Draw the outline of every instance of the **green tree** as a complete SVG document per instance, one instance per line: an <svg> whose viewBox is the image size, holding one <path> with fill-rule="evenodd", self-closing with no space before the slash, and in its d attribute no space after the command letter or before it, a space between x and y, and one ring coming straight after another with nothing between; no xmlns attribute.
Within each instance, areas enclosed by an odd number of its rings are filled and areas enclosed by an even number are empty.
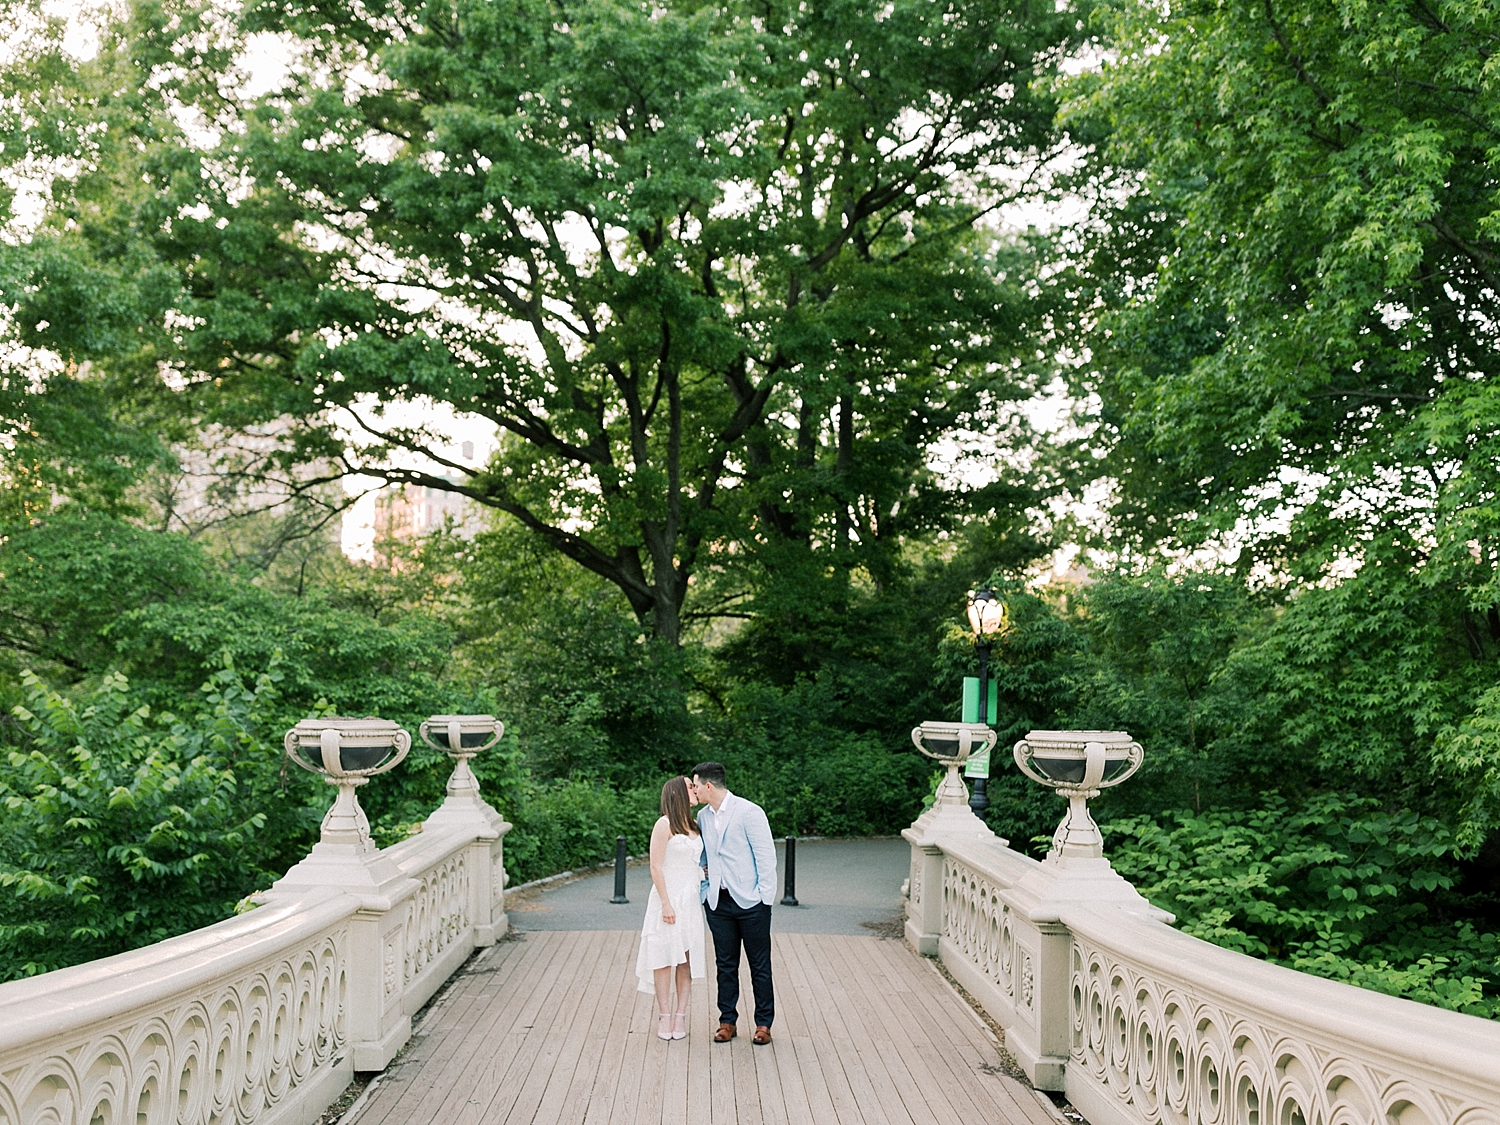
<svg viewBox="0 0 1500 1125"><path fill-rule="evenodd" d="M1274 753L1275 739L1252 745L1238 730L1259 708L1241 680L1226 680L1223 674L1229 659L1266 628L1267 609L1252 602L1241 579L1232 573L1187 573L1174 576L1155 566L1139 574L1110 576L1080 591L1074 601L1082 643L1076 653L1070 724L1079 729L1126 729L1151 750L1146 765L1127 793L1112 794L1110 799L1139 809L1188 808L1201 813L1207 804L1250 798L1267 786L1292 784L1285 755Z"/></svg>
<svg viewBox="0 0 1500 1125"><path fill-rule="evenodd" d="M1472 855L1497 826L1497 768L1500 747L1485 726L1487 701L1496 681L1495 662L1500 645L1486 637L1480 647L1462 626L1464 593L1450 588L1429 588L1415 579L1409 556L1384 551L1366 562L1359 574L1333 587L1300 590L1277 616L1276 622L1230 654L1219 674L1221 709L1234 719L1221 741L1238 748L1230 760L1269 762L1285 779L1276 782L1260 771L1254 783L1285 788L1338 789L1354 781L1365 796L1438 818L1462 855Z"/></svg>
<svg viewBox="0 0 1500 1125"><path fill-rule="evenodd" d="M193 723L154 713L131 698L125 678L111 674L75 702L28 673L25 680L26 704L14 710L23 732L0 768L0 890L0 979L42 972L155 941L226 918L236 901L284 870L289 835L300 836L295 811L285 799L275 803L277 755L257 734L257 712L274 693L273 676L246 688L237 673L227 670L210 681Z"/></svg>
<svg viewBox="0 0 1500 1125"><path fill-rule="evenodd" d="M1064 263L1057 290L1087 352L1074 387L1097 398L1095 443L1109 450L1102 467L1117 483L1119 530L1143 544L1248 543L1243 564L1258 560L1298 578L1320 578L1393 545L1415 557L1419 580L1464 588L1466 606L1482 615L1498 600L1500 397L1495 390L1500 192L1500 85L1489 61L1500 33L1500 12L1480 0L1404 0L1377 6L1349 0L1316 5L1113 2L1097 9L1103 64L1067 84L1065 120L1092 152L1076 183L1093 204L1090 220L1056 245Z"/></svg>
<svg viewBox="0 0 1500 1125"><path fill-rule="evenodd" d="M211 600L219 581L199 549L183 536L154 533L113 515L92 512L79 505L65 505L54 512L8 525L0 545L0 644L28 666L60 666L70 678L102 673L119 660L110 630L124 614L155 605ZM207 672L201 667L187 689L192 693Z"/></svg>
<svg viewBox="0 0 1500 1125"><path fill-rule="evenodd" d="M1500 536L1495 258L1500 94L1489 61L1500 25L1493 5L1456 0L1386 4L1158 4L1116 0L1095 9L1101 65L1065 82L1063 119L1088 152L1072 184L1090 201L1088 219L1051 240L1058 318L1082 362L1069 369L1075 391L1093 410L1084 475L1102 472L1114 482L1112 538L1146 557L1201 546L1238 551L1237 570L1260 580L1268 615L1222 660L1206 687L1216 732L1208 760L1232 765L1210 803L1245 804L1271 767L1293 808L1349 782L1387 807L1435 817L1464 857L1494 846L1500 754L1492 712L1500 627L1496 545ZM1167 701L1154 689L1139 699L1149 710Z"/></svg>
<svg viewBox="0 0 1500 1125"><path fill-rule="evenodd" d="M458 641L454 631L431 606L407 604L394 611L353 581L305 592L303 597L259 586L245 576L217 566L202 546L179 534L147 530L132 522L66 505L49 515L8 529L0 548L0 648L15 666L47 663L61 680L91 680L114 670L124 671L153 707L181 713L183 700L194 700L201 684L229 661L252 676L278 669L278 718L294 722L318 705L346 713L380 712L405 721L452 708L454 687L440 688ZM441 584L431 570L426 583Z"/></svg>
<svg viewBox="0 0 1500 1125"><path fill-rule="evenodd" d="M463 641L457 657L473 678L494 685L495 706L525 745L528 765L541 778L593 777L625 790L686 770L704 757L684 691L703 655L695 645L673 655L648 645L649 635L607 582L573 565L510 517L503 516L466 547L448 613Z"/></svg>
<svg viewBox="0 0 1500 1125"><path fill-rule="evenodd" d="M959 424L982 424L1025 378L1013 361L1024 292L979 227L1054 150L1053 105L1036 79L1055 69L1078 25L1074 15L1035 0L677 6L585 2L568 9L480 0L362 6L266 0L234 17L192 0L131 6L105 29L100 56L80 65L42 38L13 67L5 161L75 160L82 171L57 184L45 227L14 252L6 286L18 340L96 365L146 401L178 400L189 419L237 427L291 417L288 457L458 491L501 510L619 590L657 638L678 645L690 581L716 551L830 543L860 560L929 527L949 504L924 466L926 445ZM383 408L431 399L492 419L504 432L496 458L476 472L443 455L437 434ZM255 101L243 96L232 60L246 33L281 34L297 56L284 86ZM456 478L391 466L400 452L421 452Z"/></svg>

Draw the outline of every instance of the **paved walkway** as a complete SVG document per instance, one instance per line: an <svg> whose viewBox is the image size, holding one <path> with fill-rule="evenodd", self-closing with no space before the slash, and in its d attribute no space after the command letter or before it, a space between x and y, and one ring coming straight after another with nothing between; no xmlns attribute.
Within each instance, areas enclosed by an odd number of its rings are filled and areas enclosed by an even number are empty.
<svg viewBox="0 0 1500 1125"><path fill-rule="evenodd" d="M909 871L910 845L900 838L883 839L802 841L796 846L798 907L778 905L784 892L784 845L778 844L778 870L782 878L773 912L773 931L781 933L812 933L868 936L872 929L862 924L889 925L900 917L900 888ZM507 896L506 909L512 924L519 930L614 930L639 931L650 889L649 868L643 863L627 868L627 905L612 905L613 872L598 874L551 889L540 888Z"/></svg>
<svg viewBox="0 0 1500 1125"><path fill-rule="evenodd" d="M633 972L637 934L620 930L522 932L475 958L427 1013L409 1046L380 1078L355 1119L358 1125L627 1125L690 1122L698 1125L938 1125L962 1122L996 1125L1054 1125L1055 1119L1029 1090L999 1072L1000 1058L991 1035L933 967L895 938L779 932L772 937L778 1015L770 1047L751 1046L747 1015L741 1012L741 1037L725 1045L710 1042L716 1019L711 978L693 990L688 1039L666 1043L655 1036L654 999L637 991ZM741 995L751 995L746 972Z"/></svg>

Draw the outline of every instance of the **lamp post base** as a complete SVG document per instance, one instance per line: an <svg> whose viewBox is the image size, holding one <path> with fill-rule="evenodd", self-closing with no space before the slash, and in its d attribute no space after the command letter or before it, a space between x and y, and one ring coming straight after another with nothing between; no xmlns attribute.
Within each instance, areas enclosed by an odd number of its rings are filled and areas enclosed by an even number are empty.
<svg viewBox="0 0 1500 1125"><path fill-rule="evenodd" d="M970 808L980 819L984 821L986 811L991 806L987 794L987 777L975 777L973 781L973 788L968 803Z"/></svg>

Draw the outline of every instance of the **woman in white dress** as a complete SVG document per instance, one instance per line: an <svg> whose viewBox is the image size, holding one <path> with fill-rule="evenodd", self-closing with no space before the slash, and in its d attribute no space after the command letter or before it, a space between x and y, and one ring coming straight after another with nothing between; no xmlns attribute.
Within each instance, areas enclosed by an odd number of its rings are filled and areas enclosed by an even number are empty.
<svg viewBox="0 0 1500 1125"><path fill-rule="evenodd" d="M659 1020L658 1035L661 1039L683 1039L687 1033L687 1012L692 978L705 978L704 925L700 894L701 868L701 841L691 814L691 788L687 778L675 777L664 784L660 806L662 815L653 828L650 845L650 870L653 884L646 910L636 969L639 990L656 996ZM676 1008L669 1004L674 975L676 986Z"/></svg>

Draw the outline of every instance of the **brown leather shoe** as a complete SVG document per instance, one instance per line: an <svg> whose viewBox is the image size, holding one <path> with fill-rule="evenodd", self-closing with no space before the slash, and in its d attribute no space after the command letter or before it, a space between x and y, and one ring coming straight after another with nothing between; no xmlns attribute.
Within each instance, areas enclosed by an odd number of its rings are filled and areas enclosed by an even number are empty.
<svg viewBox="0 0 1500 1125"><path fill-rule="evenodd" d="M769 1027L757 1025L752 1037L752 1043L755 1045L765 1045L771 1043L771 1036Z"/></svg>
<svg viewBox="0 0 1500 1125"><path fill-rule="evenodd" d="M726 1023L721 1023L713 1036L713 1041L720 1043L727 1042L736 1037L737 1033L737 1029L734 1024Z"/></svg>

